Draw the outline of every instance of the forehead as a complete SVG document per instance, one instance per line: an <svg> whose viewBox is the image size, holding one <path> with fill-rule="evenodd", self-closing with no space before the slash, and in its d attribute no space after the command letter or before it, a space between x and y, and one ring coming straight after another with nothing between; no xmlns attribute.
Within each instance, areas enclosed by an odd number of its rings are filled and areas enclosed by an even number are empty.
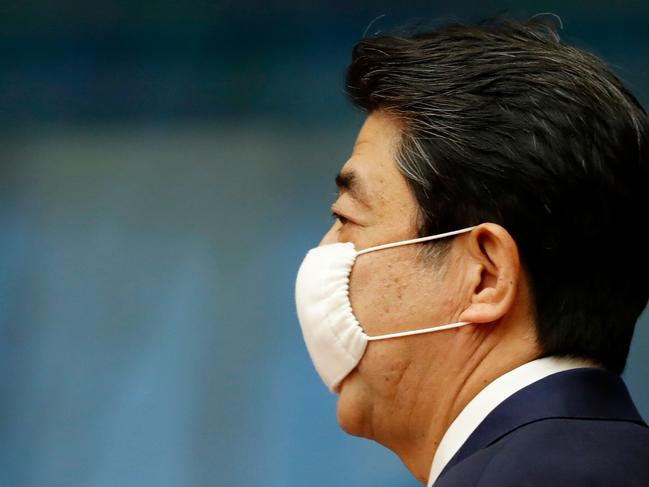
<svg viewBox="0 0 649 487"><path fill-rule="evenodd" d="M359 132L350 157L341 169L340 174L346 174L353 173L363 187L365 192L371 200L372 206L380 206L388 204L395 204L401 206L406 203L412 203L412 197L407 182L397 167L396 160L396 154L400 138L400 124L393 116L380 112L375 112L368 116Z"/></svg>
<svg viewBox="0 0 649 487"><path fill-rule="evenodd" d="M377 165L394 165L394 159L399 141L401 128L399 123L393 116L380 112L374 112L367 117L358 134L352 152L352 158L356 155L366 155L374 157Z"/></svg>

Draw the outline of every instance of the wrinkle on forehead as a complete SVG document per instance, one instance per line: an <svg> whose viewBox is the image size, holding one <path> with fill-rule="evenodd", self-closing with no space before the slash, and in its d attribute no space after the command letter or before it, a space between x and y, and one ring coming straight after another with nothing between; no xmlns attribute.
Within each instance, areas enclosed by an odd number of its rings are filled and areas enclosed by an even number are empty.
<svg viewBox="0 0 649 487"><path fill-rule="evenodd" d="M375 146L382 145L394 155L401 139L402 128L402 124L397 117L388 113L381 111L371 112L366 119L360 130L352 151L353 154L360 148L365 145Z"/></svg>
<svg viewBox="0 0 649 487"><path fill-rule="evenodd" d="M398 168L396 161L397 148L400 140L401 124L394 116L381 112L375 112L368 116L359 133L351 156L340 171L354 171L362 182L374 208L384 222L393 227L402 227L406 219L409 227L415 227L418 219L417 204L410 188L405 178Z"/></svg>

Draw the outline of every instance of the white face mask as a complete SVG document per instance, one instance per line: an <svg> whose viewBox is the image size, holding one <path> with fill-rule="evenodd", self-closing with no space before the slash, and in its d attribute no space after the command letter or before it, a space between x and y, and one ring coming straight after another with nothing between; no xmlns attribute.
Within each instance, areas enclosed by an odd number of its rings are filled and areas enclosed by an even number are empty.
<svg viewBox="0 0 649 487"><path fill-rule="evenodd" d="M461 230L420 238L385 244L357 251L352 242L328 244L311 249L307 254L298 272L296 283L296 301L298 317L308 351L317 371L324 382L332 392L338 393L340 383L360 362L369 341L388 339L449 329L467 325L466 321L408 331L369 337L363 330L353 313L349 296L349 276L357 256L370 252L442 238L470 231L476 227L469 227Z"/></svg>

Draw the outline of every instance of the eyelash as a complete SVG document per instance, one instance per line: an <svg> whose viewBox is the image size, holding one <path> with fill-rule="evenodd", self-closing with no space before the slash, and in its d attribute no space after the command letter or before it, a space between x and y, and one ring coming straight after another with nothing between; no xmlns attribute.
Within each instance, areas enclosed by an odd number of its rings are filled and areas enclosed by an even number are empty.
<svg viewBox="0 0 649 487"><path fill-rule="evenodd" d="M343 225L349 222L349 220L345 217L334 211L333 212L332 210L331 215L334 220L338 220Z"/></svg>

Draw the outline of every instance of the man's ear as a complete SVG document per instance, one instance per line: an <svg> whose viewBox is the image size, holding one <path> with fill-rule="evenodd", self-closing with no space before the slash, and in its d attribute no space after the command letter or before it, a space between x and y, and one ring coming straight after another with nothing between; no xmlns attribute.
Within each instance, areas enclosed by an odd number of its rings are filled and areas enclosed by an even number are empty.
<svg viewBox="0 0 649 487"><path fill-rule="evenodd" d="M460 315L459 320L475 323L488 323L493 322L501 318L510 311L515 302L521 274L519 255L517 245L509 233L502 226L491 223L486 223L480 225L471 231L464 240L465 250L469 255L466 281L471 287L470 305Z"/></svg>

